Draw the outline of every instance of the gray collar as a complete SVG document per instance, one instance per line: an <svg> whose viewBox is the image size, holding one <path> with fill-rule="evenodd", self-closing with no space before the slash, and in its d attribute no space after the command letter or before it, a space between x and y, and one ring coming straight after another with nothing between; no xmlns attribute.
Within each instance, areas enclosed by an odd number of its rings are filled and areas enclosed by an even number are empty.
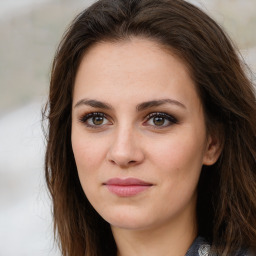
<svg viewBox="0 0 256 256"><path fill-rule="evenodd" d="M198 236L194 241L193 243L187 252L185 256L219 256L211 251L211 246L209 242L207 242L207 240L202 237ZM238 252L231 256L256 256L256 254L251 254L248 250L246 253L246 250L239 250Z"/></svg>
<svg viewBox="0 0 256 256"><path fill-rule="evenodd" d="M196 238L191 246L187 252L185 256L210 256L210 245L204 238L199 236L199 237Z"/></svg>

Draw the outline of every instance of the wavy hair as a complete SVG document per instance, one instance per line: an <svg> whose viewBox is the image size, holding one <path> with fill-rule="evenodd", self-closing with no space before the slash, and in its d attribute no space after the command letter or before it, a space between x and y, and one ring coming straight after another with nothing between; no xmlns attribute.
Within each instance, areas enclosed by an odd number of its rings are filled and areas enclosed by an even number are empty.
<svg viewBox="0 0 256 256"><path fill-rule="evenodd" d="M185 63L195 84L205 112L207 128L209 132L217 131L222 139L223 149L220 157L214 165L209 167L203 166L198 187L197 217L199 235L203 236L212 241L212 248L220 255L229 255L239 248L256 247L256 100L252 82L248 79L243 65L232 42L216 22L198 8L187 2L182 0L99 0L77 16L65 34L58 48L53 62L50 85L49 99L44 111L44 117L48 120L47 143L47 149L45 157L45 172L46 180L53 202L54 229L64 256L99 256L116 254L116 247L109 224L103 220L90 204L83 191L80 184L71 144L71 115L72 97L74 82L81 59L90 46L98 42L127 40L131 37L140 37L153 40L159 44L168 48Z"/></svg>

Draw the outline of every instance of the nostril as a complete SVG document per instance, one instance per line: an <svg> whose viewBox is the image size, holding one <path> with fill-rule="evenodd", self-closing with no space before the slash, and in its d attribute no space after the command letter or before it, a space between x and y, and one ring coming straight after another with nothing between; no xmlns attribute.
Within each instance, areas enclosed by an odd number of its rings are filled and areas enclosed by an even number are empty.
<svg viewBox="0 0 256 256"><path fill-rule="evenodd" d="M117 163L113 160L111 160L109 161L113 164L115 164Z"/></svg>
<svg viewBox="0 0 256 256"><path fill-rule="evenodd" d="M126 161L116 161L112 159L111 161L110 159L110 163L114 165L118 165L123 167L127 167L131 166L136 165L137 161L136 160Z"/></svg>
<svg viewBox="0 0 256 256"><path fill-rule="evenodd" d="M106 160L107 160L113 165L117 165L122 167L125 168L134 166L143 162L144 156L144 155L141 149L137 147L136 149L134 145L133 144L133 148L128 145L122 143L118 143L109 149L106 156Z"/></svg>

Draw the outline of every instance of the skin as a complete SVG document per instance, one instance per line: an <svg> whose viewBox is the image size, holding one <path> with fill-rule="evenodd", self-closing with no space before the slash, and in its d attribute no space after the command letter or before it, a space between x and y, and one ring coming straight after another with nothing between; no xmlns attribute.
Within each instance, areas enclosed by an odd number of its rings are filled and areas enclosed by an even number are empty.
<svg viewBox="0 0 256 256"><path fill-rule="evenodd" d="M190 77L186 67L182 61L156 43L143 38L134 38L117 43L107 42L98 43L87 51L79 67L75 82L72 113L72 145L79 176L84 192L91 203L97 211L111 226L118 249L118 255L159 255L184 255L192 243L197 234L196 215L196 189L202 166L214 164L220 153L218 140L212 135L207 134L205 124L204 112L193 82ZM133 196L124 197L111 193L104 184L110 179L115 178L137 178L153 185L142 192ZM164 113L173 118L169 120L163 115L158 119L154 117L155 113ZM142 103L161 100L159 105L152 104L146 108ZM99 112L103 114L95 118L86 115ZM107 106L98 103L103 101Z"/></svg>

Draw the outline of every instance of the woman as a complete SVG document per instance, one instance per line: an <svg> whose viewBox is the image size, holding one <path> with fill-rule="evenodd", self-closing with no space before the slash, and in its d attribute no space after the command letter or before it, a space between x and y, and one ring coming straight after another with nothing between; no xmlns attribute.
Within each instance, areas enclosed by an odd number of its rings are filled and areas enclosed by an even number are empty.
<svg viewBox="0 0 256 256"><path fill-rule="evenodd" d="M92 255L201 255L246 255L256 247L256 102L252 84L247 78L232 44L217 24L198 8L182 0L100 0L78 15L62 40L53 62L48 108L49 131L45 165L47 183L53 200L54 227L59 239L63 256Z"/></svg>

